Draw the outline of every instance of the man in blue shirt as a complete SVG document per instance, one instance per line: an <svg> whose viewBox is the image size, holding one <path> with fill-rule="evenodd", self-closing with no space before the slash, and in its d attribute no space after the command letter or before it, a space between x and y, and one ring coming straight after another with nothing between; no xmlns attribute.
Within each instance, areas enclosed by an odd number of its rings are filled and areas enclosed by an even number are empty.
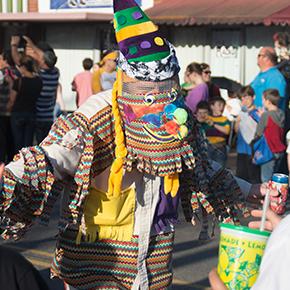
<svg viewBox="0 0 290 290"><path fill-rule="evenodd" d="M260 69L260 72L252 82L251 85L255 92L255 99L254 103L257 108L262 107L262 100L263 92L267 89L278 89L281 99L280 97L279 109L285 110L286 102L286 87L287 85L284 77L281 73L276 67L277 61L277 56L274 49L271 47L263 47L258 54L258 58L257 63Z"/></svg>

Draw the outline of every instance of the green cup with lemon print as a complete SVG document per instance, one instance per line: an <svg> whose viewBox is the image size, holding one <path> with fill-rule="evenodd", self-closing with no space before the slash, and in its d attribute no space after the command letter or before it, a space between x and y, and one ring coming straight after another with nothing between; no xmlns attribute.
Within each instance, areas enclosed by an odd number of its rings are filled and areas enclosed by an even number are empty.
<svg viewBox="0 0 290 290"><path fill-rule="evenodd" d="M254 284L257 278L261 261L267 241L270 235L270 233L266 231L261 231L243 226L234 226L236 225L222 223L220 225L221 231L219 247L218 267L217 271L222 281L224 282L228 289L235 290L249 290Z"/></svg>

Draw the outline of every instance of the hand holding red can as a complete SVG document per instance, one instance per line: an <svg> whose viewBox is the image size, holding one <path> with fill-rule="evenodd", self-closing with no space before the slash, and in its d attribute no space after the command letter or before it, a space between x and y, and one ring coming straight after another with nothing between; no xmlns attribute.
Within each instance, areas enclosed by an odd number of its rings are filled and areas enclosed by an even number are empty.
<svg viewBox="0 0 290 290"><path fill-rule="evenodd" d="M270 187L272 190L277 192L277 195L271 195L270 198L270 207L275 213L280 215L285 213L286 208L286 204L288 193L288 186L289 188L288 180L288 176L284 174L276 173L272 175L272 179L270 183Z"/></svg>

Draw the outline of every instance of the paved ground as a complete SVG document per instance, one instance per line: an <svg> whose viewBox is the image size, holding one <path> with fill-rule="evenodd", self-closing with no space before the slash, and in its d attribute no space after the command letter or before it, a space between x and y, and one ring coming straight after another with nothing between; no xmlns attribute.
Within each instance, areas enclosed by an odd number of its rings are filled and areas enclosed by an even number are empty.
<svg viewBox="0 0 290 290"><path fill-rule="evenodd" d="M215 237L209 241L205 242L198 242L197 237L200 227L199 223L195 228L190 223L186 223L182 218L182 212L180 215L181 218L180 223L176 228L175 246L173 259L174 275L174 284L173 289L192 290L205 289L209 286L207 276L208 272L217 264L218 245L219 231L217 227L215 230ZM49 267L53 254L55 243L55 236L57 233L56 227L57 221L57 208L56 208L49 227L35 226L31 232L29 232L23 240L16 242L4 242L7 246L12 247L21 252L37 267L50 286L50 290L64 290L60 280L49 280ZM229 163L229 167L234 168L234 154L230 154ZM246 219L242 224L247 224Z"/></svg>
<svg viewBox="0 0 290 290"><path fill-rule="evenodd" d="M187 290L188 289L205 289L208 285L207 274L211 268L215 266L217 262L218 244L218 230L216 230L217 236L208 242L201 242L197 241L200 226L193 227L191 223L187 223L182 219L176 229L176 238L173 261L174 273L174 285L173 289ZM16 242L4 242L5 245L13 248L20 252L38 268L50 287L50 290L63 290L62 284L58 279L52 280L49 279L49 268L53 253L55 242L55 234L56 218L52 220L51 225L47 228L40 226L36 226L23 240Z"/></svg>

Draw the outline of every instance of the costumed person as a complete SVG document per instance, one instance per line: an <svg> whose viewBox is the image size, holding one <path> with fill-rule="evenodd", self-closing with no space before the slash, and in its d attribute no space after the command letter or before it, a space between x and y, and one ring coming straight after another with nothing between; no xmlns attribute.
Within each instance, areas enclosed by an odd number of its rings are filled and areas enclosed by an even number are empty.
<svg viewBox="0 0 290 290"><path fill-rule="evenodd" d="M219 221L238 222L237 208L242 202L242 194L231 174L223 169L213 170L207 158L207 146L200 127L186 106L180 92L178 75L179 67L173 46L161 36L157 28L133 0L114 0L114 20L117 40L120 50L118 65L118 77L113 89L90 97L85 104L73 113L56 121L47 137L39 146L22 149L14 161L6 166L3 176L3 186L0 197L3 237L19 239L38 218L46 224L53 205L58 197L62 197L58 239L51 271L53 277L58 277L73 289L168 289L172 282L172 257L174 234L174 224L178 221L177 209L181 198L187 220L191 221L193 215L202 209L215 215Z"/></svg>
<svg viewBox="0 0 290 290"><path fill-rule="evenodd" d="M113 85L116 80L116 63L118 56L118 52L116 51L106 51L104 54L102 59L99 64L100 68L93 72L92 81L92 90L94 94L107 90L112 89Z"/></svg>

